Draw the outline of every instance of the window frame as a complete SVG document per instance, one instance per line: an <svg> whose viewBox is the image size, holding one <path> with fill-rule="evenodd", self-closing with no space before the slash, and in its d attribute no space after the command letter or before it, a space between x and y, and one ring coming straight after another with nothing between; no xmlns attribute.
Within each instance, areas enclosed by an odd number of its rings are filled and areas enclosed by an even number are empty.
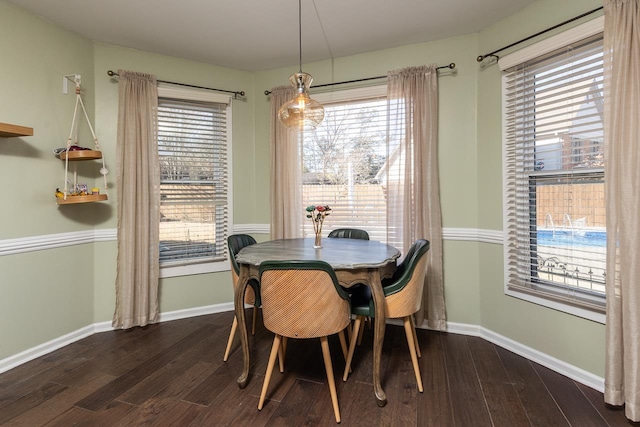
<svg viewBox="0 0 640 427"><path fill-rule="evenodd" d="M531 60L584 39L604 32L604 17L601 16L592 20L522 49L499 59L499 68L503 73L501 78L502 84L502 151L503 173L502 181L503 195L503 222L504 286L504 294L510 296L556 310L604 324L606 323L606 313L590 309L555 299L549 295L544 295L540 292L509 288L509 261L510 255L509 251L507 223L508 213L508 178L506 170L508 164L507 153L507 80L505 70L524 62ZM606 296L597 296L597 300L606 303ZM537 287L545 287L537 283Z"/></svg>
<svg viewBox="0 0 640 427"><path fill-rule="evenodd" d="M233 230L233 190L232 128L232 113L231 96L206 90L178 86L164 83L159 83L158 88L158 98L170 98L187 101L200 101L226 104L226 113L227 135L226 146L227 152L226 161L227 189L227 219L226 223L227 231L223 239L226 248L226 238ZM226 251L223 259L198 262L170 262L160 263L159 278L166 278L218 272L229 271L230 267Z"/></svg>

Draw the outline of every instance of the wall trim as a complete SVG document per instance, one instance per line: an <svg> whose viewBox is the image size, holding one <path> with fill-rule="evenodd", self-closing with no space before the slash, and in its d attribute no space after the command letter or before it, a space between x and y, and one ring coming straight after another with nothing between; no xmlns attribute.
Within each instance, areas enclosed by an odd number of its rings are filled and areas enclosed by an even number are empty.
<svg viewBox="0 0 640 427"><path fill-rule="evenodd" d="M501 230L480 229L468 228L453 228L445 227L443 230L443 240L462 241L468 241L493 244L503 244L503 231Z"/></svg>
<svg viewBox="0 0 640 427"><path fill-rule="evenodd" d="M451 322L447 322L447 332L457 334L479 337L515 353L603 393L604 389L604 379L584 370L480 326L476 325ZM110 321L95 323L72 332L4 359L0 361L0 374L32 360L52 352L62 347L80 340L96 333L114 330ZM164 322L198 316L233 311L233 302L212 305L160 313L159 322ZM388 324L402 325L397 319L389 319ZM423 325L418 327L426 329Z"/></svg>
<svg viewBox="0 0 640 427"><path fill-rule="evenodd" d="M45 250L77 245L118 240L116 228L111 228L52 234L0 240L0 256ZM503 244L503 232L499 230L464 228L443 228L443 240L476 242L494 244ZM236 224L233 228L233 233L258 234L270 234L270 224Z"/></svg>
<svg viewBox="0 0 640 427"><path fill-rule="evenodd" d="M240 234L244 233L245 234L255 233L260 234L270 234L270 224L234 224L233 229L234 233Z"/></svg>
<svg viewBox="0 0 640 427"><path fill-rule="evenodd" d="M0 241L0 256L51 249L70 246L92 243L98 241L111 240L115 240L115 229L113 229L114 233L113 239L110 235L109 230L90 230L44 235L1 240Z"/></svg>
<svg viewBox="0 0 640 427"><path fill-rule="evenodd" d="M601 392L604 392L604 378L598 376L547 354L513 340L481 326L449 322L447 324L448 329L447 332L479 337L495 344L527 359L533 361L567 377Z"/></svg>
<svg viewBox="0 0 640 427"><path fill-rule="evenodd" d="M92 324L21 352L7 358L0 360L0 374L32 360L50 353L60 348L100 332L113 331L114 329L111 325L111 321L105 321ZM234 305L231 301L230 303L225 303L160 313L159 322L163 322L223 312L234 311Z"/></svg>

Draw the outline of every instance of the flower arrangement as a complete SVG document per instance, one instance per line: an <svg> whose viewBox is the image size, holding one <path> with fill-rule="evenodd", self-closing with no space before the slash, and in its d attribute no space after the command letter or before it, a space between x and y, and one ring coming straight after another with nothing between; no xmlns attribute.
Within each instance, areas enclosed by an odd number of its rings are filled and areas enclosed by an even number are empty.
<svg viewBox="0 0 640 427"><path fill-rule="evenodd" d="M326 216L330 215L331 208L327 205L311 205L307 207L306 206L307 218L311 218L314 229L315 235L315 240L314 247L319 248L321 247L321 234L323 222Z"/></svg>

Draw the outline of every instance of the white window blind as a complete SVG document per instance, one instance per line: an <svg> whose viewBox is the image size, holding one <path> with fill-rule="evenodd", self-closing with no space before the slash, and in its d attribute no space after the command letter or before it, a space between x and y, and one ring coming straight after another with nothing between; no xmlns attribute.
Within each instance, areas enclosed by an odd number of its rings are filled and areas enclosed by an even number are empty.
<svg viewBox="0 0 640 427"><path fill-rule="evenodd" d="M167 98L160 97L158 108L158 146L160 166L161 217L160 224L160 262L164 265L177 265L221 260L225 259L225 242L227 230L229 204L228 197L228 105L223 103Z"/></svg>
<svg viewBox="0 0 640 427"><path fill-rule="evenodd" d="M386 87L376 87L327 93L314 96L325 107L325 120L314 130L305 130L301 139L301 165L303 186L301 216L305 207L311 205L328 205L333 209L323 225L323 235L336 228L358 228L366 230L372 239L383 241L387 240L386 177L383 170L389 156L386 139L387 120ZM303 233L307 236L314 235L311 221L306 219L303 223Z"/></svg>
<svg viewBox="0 0 640 427"><path fill-rule="evenodd" d="M598 311L604 310L604 294L606 250L606 230L604 192L603 85L603 56L602 33L506 69L504 76L505 102L505 254L506 282L508 289L528 293Z"/></svg>

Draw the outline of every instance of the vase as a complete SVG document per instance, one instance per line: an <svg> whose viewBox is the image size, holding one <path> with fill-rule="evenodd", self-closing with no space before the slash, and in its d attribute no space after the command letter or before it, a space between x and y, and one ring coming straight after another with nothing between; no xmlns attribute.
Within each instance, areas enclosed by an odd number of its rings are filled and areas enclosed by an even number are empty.
<svg viewBox="0 0 640 427"><path fill-rule="evenodd" d="M322 237L320 233L316 233L315 237L314 246L312 246L316 249L322 248Z"/></svg>

